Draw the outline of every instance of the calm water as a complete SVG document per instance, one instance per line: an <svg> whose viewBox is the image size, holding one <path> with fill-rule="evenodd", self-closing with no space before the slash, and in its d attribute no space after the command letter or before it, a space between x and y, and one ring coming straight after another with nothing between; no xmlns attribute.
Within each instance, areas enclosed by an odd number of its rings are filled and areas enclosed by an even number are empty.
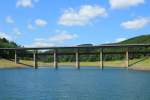
<svg viewBox="0 0 150 100"><path fill-rule="evenodd" d="M150 72L132 71L120 69L106 69L102 71L103 70L93 69L89 69L85 68L80 70L73 69L63 69L63 68L56 70L48 68L42 68L37 70L31 69L1 69L0 72L0 100L150 100Z"/></svg>

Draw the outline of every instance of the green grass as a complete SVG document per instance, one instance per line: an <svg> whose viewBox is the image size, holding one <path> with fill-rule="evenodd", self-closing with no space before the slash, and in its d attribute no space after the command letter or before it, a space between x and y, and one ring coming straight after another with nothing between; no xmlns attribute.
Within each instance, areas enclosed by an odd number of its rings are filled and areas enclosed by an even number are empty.
<svg viewBox="0 0 150 100"><path fill-rule="evenodd" d="M150 70L150 57L148 58L143 60L141 59L135 59L130 61L131 64L134 64L128 68L133 69L137 70L135 69L142 70ZM143 61L140 61L141 60ZM137 62L139 63L136 63Z"/></svg>
<svg viewBox="0 0 150 100"><path fill-rule="evenodd" d="M146 70L150 70L150 56L149 58L143 59L134 59L129 61L129 64L132 65L128 68L130 69L135 69ZM20 64L16 64L12 61L7 60L3 59L0 59L0 68L17 68L15 67L20 68L27 66L27 65L32 66L33 66L33 61L21 60L20 59ZM116 61L104 61L104 66L111 67L126 67L125 62L125 60L118 60ZM100 62L96 61L98 62L80 62L80 65L83 66L99 66ZM50 63L38 62L38 65L41 66L49 66L53 67L53 63ZM75 67L75 62L64 62L62 63L63 62L59 63L60 67L62 65L74 65Z"/></svg>
<svg viewBox="0 0 150 100"><path fill-rule="evenodd" d="M20 68L24 67L20 64L15 64L15 62L4 59L0 59L0 68Z"/></svg>

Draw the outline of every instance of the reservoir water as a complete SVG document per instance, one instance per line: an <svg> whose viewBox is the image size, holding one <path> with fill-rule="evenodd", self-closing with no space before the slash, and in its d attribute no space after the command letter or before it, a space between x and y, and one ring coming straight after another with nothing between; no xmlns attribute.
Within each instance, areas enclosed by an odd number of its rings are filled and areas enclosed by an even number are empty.
<svg viewBox="0 0 150 100"><path fill-rule="evenodd" d="M56 70L52 68L40 68L37 70L30 68L26 68L22 69L0 69L0 100L150 100L150 72L138 71L134 71L123 69L106 69L102 70L95 68L83 68L80 70L74 69L76 68L61 68L57 70Z"/></svg>

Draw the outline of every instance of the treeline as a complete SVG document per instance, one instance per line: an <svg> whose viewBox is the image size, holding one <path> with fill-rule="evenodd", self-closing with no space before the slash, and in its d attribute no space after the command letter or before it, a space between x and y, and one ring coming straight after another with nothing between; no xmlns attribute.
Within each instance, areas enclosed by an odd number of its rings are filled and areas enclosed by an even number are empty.
<svg viewBox="0 0 150 100"><path fill-rule="evenodd" d="M15 43L15 42L7 40L6 38L0 38L0 48L15 48L19 46ZM9 52L5 50L1 50L0 53L0 58L8 58L6 59L11 58L14 56L14 52L13 51L9 51Z"/></svg>
<svg viewBox="0 0 150 100"><path fill-rule="evenodd" d="M12 41L10 41L5 38L0 38L0 48L13 48L22 47L16 43ZM0 53L0 58L10 59L14 59L14 51L10 50L11 51L5 50L1 50ZM28 51L19 51L19 52L20 55L19 55L22 59L23 57L23 55L21 54L27 53L31 53ZM31 57L32 56L27 56L27 58Z"/></svg>
<svg viewBox="0 0 150 100"><path fill-rule="evenodd" d="M14 48L19 46L15 43L15 42L7 40L6 38L0 38L0 48Z"/></svg>

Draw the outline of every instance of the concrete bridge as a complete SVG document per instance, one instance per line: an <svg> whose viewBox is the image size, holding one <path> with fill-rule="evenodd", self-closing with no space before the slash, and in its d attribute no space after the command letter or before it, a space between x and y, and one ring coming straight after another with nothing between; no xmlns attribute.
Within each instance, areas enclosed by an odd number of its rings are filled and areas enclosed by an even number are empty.
<svg viewBox="0 0 150 100"><path fill-rule="evenodd" d="M131 54L135 53L134 54L140 53L142 54L146 54L150 55L150 44L116 44L112 45L107 45L91 46L76 46L60 47L42 47L26 48L0 48L0 51L4 50L5 51L14 51L14 56L15 54L14 58L15 63L19 63L18 58L17 60L18 56L18 52L20 51L27 50L32 50L33 52L33 58L34 68L37 69L38 67L38 58L37 60L38 55L38 51L41 50L50 50L53 52L45 55L53 55L54 63L53 61L54 65L54 68L57 69L58 67L58 56L61 55L75 55L76 60L75 64L76 62L76 68L79 69L80 69L80 55L85 54L98 54L99 56L99 66L102 70L104 68L103 59L103 55L106 54L124 54L126 57L126 67L129 67L129 53ZM119 48L124 48L125 50L118 52L105 52L104 49L107 48L113 48L117 50ZM148 48L147 51L129 51L130 48L136 48L134 47L139 47L139 48L143 47ZM62 49L65 49L70 50L74 49L76 51L74 52L62 52L60 53L57 51ZM90 50L97 49L100 51L98 52L89 52L89 48ZM86 52L82 52L81 54L80 50L82 49L85 49Z"/></svg>

